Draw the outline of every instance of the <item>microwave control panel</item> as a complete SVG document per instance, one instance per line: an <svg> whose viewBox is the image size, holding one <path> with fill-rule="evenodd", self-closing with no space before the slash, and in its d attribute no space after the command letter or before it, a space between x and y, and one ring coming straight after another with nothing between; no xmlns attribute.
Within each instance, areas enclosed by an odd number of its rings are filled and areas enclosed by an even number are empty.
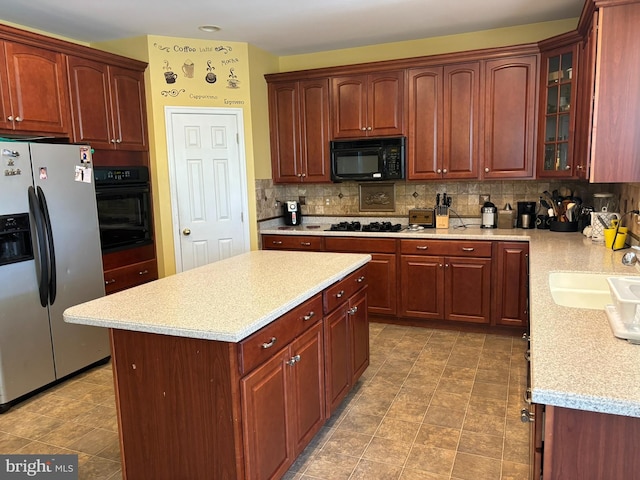
<svg viewBox="0 0 640 480"><path fill-rule="evenodd" d="M403 168L402 148L398 146L390 146L385 148L385 161L387 172L387 178L403 178Z"/></svg>

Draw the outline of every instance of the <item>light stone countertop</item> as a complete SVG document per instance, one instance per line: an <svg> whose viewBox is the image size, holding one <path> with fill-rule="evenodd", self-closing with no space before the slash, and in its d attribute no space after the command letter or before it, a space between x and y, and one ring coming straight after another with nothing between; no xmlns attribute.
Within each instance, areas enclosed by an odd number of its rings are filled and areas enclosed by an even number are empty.
<svg viewBox="0 0 640 480"><path fill-rule="evenodd" d="M615 275L640 275L640 269L624 266L621 262L622 255L630 250L613 252L600 245L595 245L580 233L567 233L530 229L482 229L477 226L467 228L427 229L417 232L404 231L397 233L339 232L324 231L325 224L319 229L308 229L303 225L292 230L279 230L277 225L263 225L259 232L275 234L405 238L452 239L528 241L530 246L530 320L532 375L532 398L535 403L636 417L640 417L640 346L614 337L604 311L559 306L553 301L548 279L550 273L560 271L601 273ZM361 223L377 220L366 218Z"/></svg>
<svg viewBox="0 0 640 480"><path fill-rule="evenodd" d="M365 264L371 259L371 255L313 252L267 251L253 251L148 283L69 308L64 313L65 322L177 336L232 342L240 341Z"/></svg>

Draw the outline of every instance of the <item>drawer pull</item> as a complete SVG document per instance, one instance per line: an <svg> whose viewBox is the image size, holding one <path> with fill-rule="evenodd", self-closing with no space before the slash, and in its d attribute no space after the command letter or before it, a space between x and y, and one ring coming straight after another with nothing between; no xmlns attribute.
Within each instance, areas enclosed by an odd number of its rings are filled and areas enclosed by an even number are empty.
<svg viewBox="0 0 640 480"><path fill-rule="evenodd" d="M299 243L303 246L311 246L311 243L309 242L301 242Z"/></svg>
<svg viewBox="0 0 640 480"><path fill-rule="evenodd" d="M365 276L362 276L357 279L357 283L361 283L365 280Z"/></svg>
<svg viewBox="0 0 640 480"><path fill-rule="evenodd" d="M296 363L300 361L301 358L299 354L292 357L291 358L291 359L286 362L288 364L286 365L292 366Z"/></svg>
<svg viewBox="0 0 640 480"><path fill-rule="evenodd" d="M139 275L147 275L149 273L148 270L145 269L145 270L139 272Z"/></svg>
<svg viewBox="0 0 640 480"><path fill-rule="evenodd" d="M272 337L270 341L267 343L263 343L261 347L264 349L267 349L272 347L276 342L276 337Z"/></svg>
<svg viewBox="0 0 640 480"><path fill-rule="evenodd" d="M345 293L344 290L342 290L335 294L336 298L341 298L344 294Z"/></svg>
<svg viewBox="0 0 640 480"><path fill-rule="evenodd" d="M417 248L415 249L422 250L427 250L429 246L419 245L415 247Z"/></svg>
<svg viewBox="0 0 640 480"><path fill-rule="evenodd" d="M466 252L471 252L475 250L475 248L471 247L462 247L462 250Z"/></svg>
<svg viewBox="0 0 640 480"><path fill-rule="evenodd" d="M303 316L303 320L306 321L307 321L314 317L316 312L312 311L308 314Z"/></svg>
<svg viewBox="0 0 640 480"><path fill-rule="evenodd" d="M116 282L116 279L105 280L105 285L108 285L112 284Z"/></svg>
<svg viewBox="0 0 640 480"><path fill-rule="evenodd" d="M350 315L354 315L358 310L358 308L357 306L355 306L351 308L346 312Z"/></svg>
<svg viewBox="0 0 640 480"><path fill-rule="evenodd" d="M272 244L277 245L282 245L283 242L282 241L278 241L274 240L273 242L272 240Z"/></svg>

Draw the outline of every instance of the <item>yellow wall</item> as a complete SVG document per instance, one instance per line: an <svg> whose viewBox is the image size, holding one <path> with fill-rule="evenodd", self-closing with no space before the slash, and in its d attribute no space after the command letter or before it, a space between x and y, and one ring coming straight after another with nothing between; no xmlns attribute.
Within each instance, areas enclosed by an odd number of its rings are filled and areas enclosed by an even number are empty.
<svg viewBox="0 0 640 480"><path fill-rule="evenodd" d="M416 40L329 51L300 55L295 55L280 57L280 72L353 64L447 53L469 50L514 45L539 41L575 29L577 25L578 18L495 29L462 34L427 38Z"/></svg>

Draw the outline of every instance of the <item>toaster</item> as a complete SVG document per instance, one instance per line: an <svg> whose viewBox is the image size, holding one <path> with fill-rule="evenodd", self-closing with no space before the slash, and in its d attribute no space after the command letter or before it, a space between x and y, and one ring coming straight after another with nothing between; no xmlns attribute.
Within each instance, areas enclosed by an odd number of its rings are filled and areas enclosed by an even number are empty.
<svg viewBox="0 0 640 480"><path fill-rule="evenodd" d="M430 208L424 209L409 209L409 224L412 225L416 224L428 228L435 228L435 220L434 209Z"/></svg>

